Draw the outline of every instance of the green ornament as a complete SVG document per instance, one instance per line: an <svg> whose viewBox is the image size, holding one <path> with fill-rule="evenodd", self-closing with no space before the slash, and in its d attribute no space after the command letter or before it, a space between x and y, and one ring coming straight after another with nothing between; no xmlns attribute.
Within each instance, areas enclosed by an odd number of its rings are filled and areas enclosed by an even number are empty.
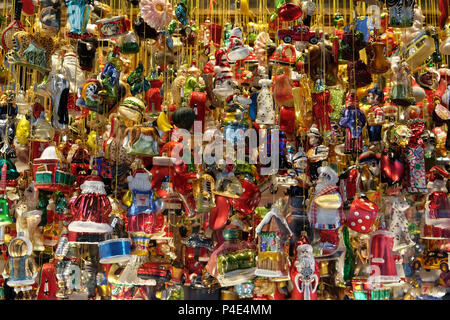
<svg viewBox="0 0 450 320"><path fill-rule="evenodd" d="M274 4L274 8L277 12L285 3L286 5L286 0L275 0Z"/></svg>
<svg viewBox="0 0 450 320"><path fill-rule="evenodd" d="M333 110L333 111L330 115L330 119L334 121L336 121L340 119L342 115L345 96L345 91L341 89L333 88L329 88L330 96L330 105L332 106Z"/></svg>
<svg viewBox="0 0 450 320"><path fill-rule="evenodd" d="M39 190L39 199L36 210L37 209L42 211L41 221L38 226L45 226L47 223L47 207L49 203L49 199L50 199L52 195L52 191Z"/></svg>
<svg viewBox="0 0 450 320"><path fill-rule="evenodd" d="M18 179L20 175L17 170L15 165L14 164L11 160L12 159L2 159L4 158L0 159L0 169L5 163L7 166L7 180L13 180Z"/></svg>
<svg viewBox="0 0 450 320"><path fill-rule="evenodd" d="M177 23L176 20L172 20L168 26L168 29L167 29L169 33L170 34L172 35L175 31L177 27Z"/></svg>
<svg viewBox="0 0 450 320"><path fill-rule="evenodd" d="M345 225L343 228L343 235L344 243L346 248L344 264L344 281L349 281L352 279L354 271L354 261L355 259L352 246L351 246L349 238L349 233L348 229Z"/></svg>
<svg viewBox="0 0 450 320"><path fill-rule="evenodd" d="M0 226L5 226L13 223L13 221L10 216L9 213L9 211L8 200L4 198L0 198Z"/></svg>
<svg viewBox="0 0 450 320"><path fill-rule="evenodd" d="M269 20L270 22L274 22L278 17L278 14L275 12L273 12L270 17Z"/></svg>
<svg viewBox="0 0 450 320"><path fill-rule="evenodd" d="M253 45L254 41L255 42L257 35L256 33L250 33L249 35L248 33L247 40L250 45Z"/></svg>

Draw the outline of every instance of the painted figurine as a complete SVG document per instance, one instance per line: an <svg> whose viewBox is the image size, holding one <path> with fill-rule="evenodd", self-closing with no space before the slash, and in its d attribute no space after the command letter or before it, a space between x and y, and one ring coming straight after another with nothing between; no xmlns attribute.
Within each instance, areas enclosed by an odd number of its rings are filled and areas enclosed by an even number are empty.
<svg viewBox="0 0 450 320"><path fill-rule="evenodd" d="M328 115L334 111L330 103L331 95L329 90L325 89L321 80L319 79L317 82L315 92L312 93L313 109L313 116L314 122L317 126L320 132L326 132L331 130L330 116Z"/></svg>
<svg viewBox="0 0 450 320"><path fill-rule="evenodd" d="M300 244L296 250L296 258L291 268L291 279L294 284L294 287L291 293L291 300L317 300L317 286L318 288L320 274L318 264L314 259L312 246L308 244Z"/></svg>
<svg viewBox="0 0 450 320"><path fill-rule="evenodd" d="M345 153L353 154L356 153L361 153L363 150L363 142L362 129L366 123L366 119L364 114L359 108L359 103L357 97L355 93L352 93L347 96L346 101L344 114L339 123L340 126L346 128L345 145Z"/></svg>
<svg viewBox="0 0 450 320"><path fill-rule="evenodd" d="M318 177L318 169L322 166L322 162L328 158L329 147L322 145L323 139L316 125L313 125L310 129L308 135L308 139L310 147L307 152L307 157L309 161L308 165L309 165L308 173L310 178L312 182L316 181Z"/></svg>
<svg viewBox="0 0 450 320"><path fill-rule="evenodd" d="M368 111L367 121L368 123L367 129L368 131L369 141L376 146L380 146L382 138L381 135L382 130L382 126L384 122L384 114L382 106L384 99L384 95L382 91L375 87L368 90L367 102L371 106Z"/></svg>
<svg viewBox="0 0 450 320"><path fill-rule="evenodd" d="M31 299L31 293L32 287L35 283L38 272L38 268L32 256L32 244L27 238L21 237L17 237L10 241L8 249L9 258L2 273L3 278L7 279L7 285L14 288L14 290L17 294L23 291L23 299Z"/></svg>
<svg viewBox="0 0 450 320"><path fill-rule="evenodd" d="M425 120L417 118L419 119L412 119L408 121L408 126L411 131L411 136L409 139L408 147L406 149L406 160L408 164L409 170L406 171L410 173L406 177L404 185L406 192L416 192L425 193L427 192L425 170L425 144L422 138L422 136L425 130Z"/></svg>
<svg viewBox="0 0 450 320"><path fill-rule="evenodd" d="M308 214L309 223L318 231L320 238L319 248L320 248L322 255L326 255L333 254L336 250L339 243L338 230L342 223L344 218L343 211L343 202L337 184L339 180L337 173L330 167L327 166L319 168L319 177L315 189L315 193Z"/></svg>
<svg viewBox="0 0 450 320"><path fill-rule="evenodd" d="M91 0L65 0L68 12L68 21L70 25L70 30L68 33L68 37L78 38L82 38L87 37L88 33L86 29L90 16L90 12L94 9Z"/></svg>

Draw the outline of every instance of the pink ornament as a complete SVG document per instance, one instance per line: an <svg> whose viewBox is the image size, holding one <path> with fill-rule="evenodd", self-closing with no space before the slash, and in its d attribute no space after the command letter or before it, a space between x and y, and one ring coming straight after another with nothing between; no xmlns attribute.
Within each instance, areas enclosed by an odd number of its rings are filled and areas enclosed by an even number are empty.
<svg viewBox="0 0 450 320"><path fill-rule="evenodd" d="M139 3L139 7L141 11L141 15L144 21L151 27L155 29L159 30L163 28L169 24L172 19L172 13L173 15L172 7L170 3L164 0L143 0Z"/></svg>

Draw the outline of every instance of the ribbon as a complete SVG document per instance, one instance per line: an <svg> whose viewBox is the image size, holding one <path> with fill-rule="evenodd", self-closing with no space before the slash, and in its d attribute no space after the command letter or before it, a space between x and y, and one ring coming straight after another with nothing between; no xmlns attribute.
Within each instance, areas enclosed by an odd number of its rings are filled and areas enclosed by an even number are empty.
<svg viewBox="0 0 450 320"><path fill-rule="evenodd" d="M131 245L130 241L126 241L117 239L119 240L113 241L109 241L106 243L99 243L99 255L101 259L108 258L125 255L130 255Z"/></svg>
<svg viewBox="0 0 450 320"><path fill-rule="evenodd" d="M276 262L281 261L281 253L279 252L260 252L258 255L258 261L262 262L263 261L269 259Z"/></svg>

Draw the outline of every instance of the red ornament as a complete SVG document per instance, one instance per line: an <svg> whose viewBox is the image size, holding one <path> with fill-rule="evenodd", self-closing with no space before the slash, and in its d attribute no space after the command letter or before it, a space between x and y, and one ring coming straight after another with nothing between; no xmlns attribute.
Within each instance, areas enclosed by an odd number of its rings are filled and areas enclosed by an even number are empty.
<svg viewBox="0 0 450 320"><path fill-rule="evenodd" d="M223 196L217 195L216 194L215 201L216 205L215 207L211 209L210 213L209 222L209 228L213 230L217 230L223 228L225 225L228 219L230 206L227 198Z"/></svg>
<svg viewBox="0 0 450 320"><path fill-rule="evenodd" d="M378 212L378 206L373 202L366 199L360 198L356 198L352 203L351 207L348 214L346 223L349 228L357 232L362 233L369 233L376 219Z"/></svg>
<svg viewBox="0 0 450 320"><path fill-rule="evenodd" d="M258 187L253 183L247 180L240 180L242 188L244 191L240 197L241 198L230 198L229 200L232 206L241 213L245 214L249 214L253 212L258 205L261 199L261 193Z"/></svg>
<svg viewBox="0 0 450 320"><path fill-rule="evenodd" d="M302 15L302 11L300 7L297 5L293 3L285 3L285 4L281 6L278 10L278 17L283 21L291 21L299 19Z"/></svg>
<svg viewBox="0 0 450 320"><path fill-rule="evenodd" d="M401 179L404 175L405 167L403 163L398 160L394 159L390 159L388 155L382 155L381 158L381 168L384 175L392 181L395 182L400 181Z"/></svg>

